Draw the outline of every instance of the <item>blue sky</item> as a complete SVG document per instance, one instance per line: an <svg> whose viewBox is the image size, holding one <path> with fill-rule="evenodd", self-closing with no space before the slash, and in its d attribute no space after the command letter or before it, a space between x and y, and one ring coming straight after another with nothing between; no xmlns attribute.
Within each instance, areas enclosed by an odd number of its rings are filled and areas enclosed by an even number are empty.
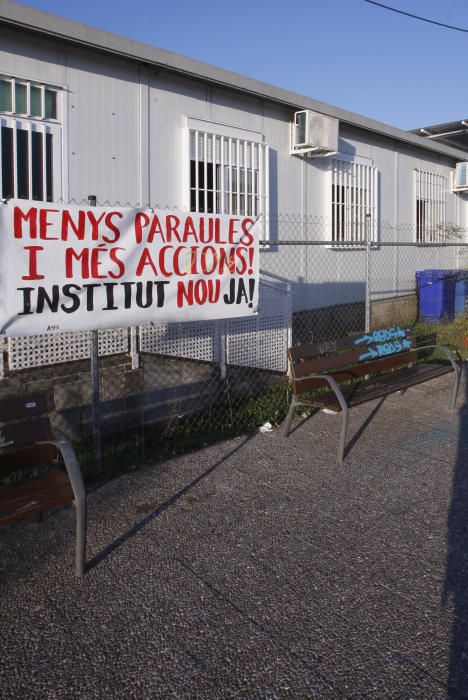
<svg viewBox="0 0 468 700"><path fill-rule="evenodd" d="M468 34L437 27L383 10L362 0L297 0L293 2L242 0L224 3L217 0L131 0L82 0L68 4L60 0L29 0L23 4L89 24L262 80L406 129L468 117L468 82L465 75L468 46ZM468 28L468 0L383 0L387 5L445 23Z"/></svg>

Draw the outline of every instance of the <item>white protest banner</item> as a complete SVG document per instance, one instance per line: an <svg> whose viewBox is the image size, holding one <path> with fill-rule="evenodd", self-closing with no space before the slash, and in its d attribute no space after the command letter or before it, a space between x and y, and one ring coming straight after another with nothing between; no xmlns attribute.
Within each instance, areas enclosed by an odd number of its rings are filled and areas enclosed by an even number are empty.
<svg viewBox="0 0 468 700"><path fill-rule="evenodd" d="M156 323L219 319L251 315L257 313L259 273L258 223L252 218L161 210L57 205L23 200L11 200L0 204L0 333L5 336L22 336L74 330L88 330Z"/></svg>

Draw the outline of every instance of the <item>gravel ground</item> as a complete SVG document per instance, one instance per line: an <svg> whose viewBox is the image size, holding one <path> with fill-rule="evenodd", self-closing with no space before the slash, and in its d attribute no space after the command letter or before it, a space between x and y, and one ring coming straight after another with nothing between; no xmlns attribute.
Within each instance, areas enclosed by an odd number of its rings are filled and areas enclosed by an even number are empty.
<svg viewBox="0 0 468 700"><path fill-rule="evenodd" d="M65 509L50 515L44 522L26 522L0 530L1 578L0 697L10 698L468 698L468 410L464 385L455 415L447 410L451 378L443 378L352 411L350 425L350 449L342 468L334 465L340 419L322 413L296 423L288 440L279 431L243 436L155 466L148 466L94 489L89 496L89 571L81 581L73 576L73 510Z"/></svg>

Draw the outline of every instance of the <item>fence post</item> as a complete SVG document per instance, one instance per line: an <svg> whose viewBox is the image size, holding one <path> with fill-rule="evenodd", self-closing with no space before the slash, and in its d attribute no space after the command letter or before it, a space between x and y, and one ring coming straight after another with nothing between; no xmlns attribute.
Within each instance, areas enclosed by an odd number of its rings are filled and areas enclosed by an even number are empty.
<svg viewBox="0 0 468 700"><path fill-rule="evenodd" d="M367 334L370 330L370 323L371 307L370 300L371 292L370 288L371 280L371 232L370 227L371 221L371 217L370 213L366 213L366 225L365 229L366 239L366 269L365 292L365 331Z"/></svg>
<svg viewBox="0 0 468 700"><path fill-rule="evenodd" d="M140 365L139 348L138 344L139 338L139 327L132 326L130 329L130 349L131 357L132 369L138 369Z"/></svg>
<svg viewBox="0 0 468 700"><path fill-rule="evenodd" d="M218 338L219 348L219 357L220 377L222 380L226 379L227 372L226 368L227 358L227 350L226 346L227 340L227 321L223 319L217 321Z"/></svg>
<svg viewBox="0 0 468 700"><path fill-rule="evenodd" d="M100 403L100 383L99 360L99 342L98 329L91 331L91 369L92 391L92 413L93 435L95 466L95 472L98 476L102 471L102 459ZM95 195L89 195L88 200L89 206L96 206L97 200Z"/></svg>

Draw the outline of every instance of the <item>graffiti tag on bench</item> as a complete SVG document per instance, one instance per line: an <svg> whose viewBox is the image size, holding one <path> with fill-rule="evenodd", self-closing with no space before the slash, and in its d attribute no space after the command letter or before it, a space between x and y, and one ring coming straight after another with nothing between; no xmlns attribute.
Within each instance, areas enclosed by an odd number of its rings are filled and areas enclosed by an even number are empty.
<svg viewBox="0 0 468 700"><path fill-rule="evenodd" d="M412 342L407 338L407 329L403 329L399 326L370 332L355 340L354 345L363 345L364 352L359 356L358 360L361 361L379 358L406 351L412 348Z"/></svg>

